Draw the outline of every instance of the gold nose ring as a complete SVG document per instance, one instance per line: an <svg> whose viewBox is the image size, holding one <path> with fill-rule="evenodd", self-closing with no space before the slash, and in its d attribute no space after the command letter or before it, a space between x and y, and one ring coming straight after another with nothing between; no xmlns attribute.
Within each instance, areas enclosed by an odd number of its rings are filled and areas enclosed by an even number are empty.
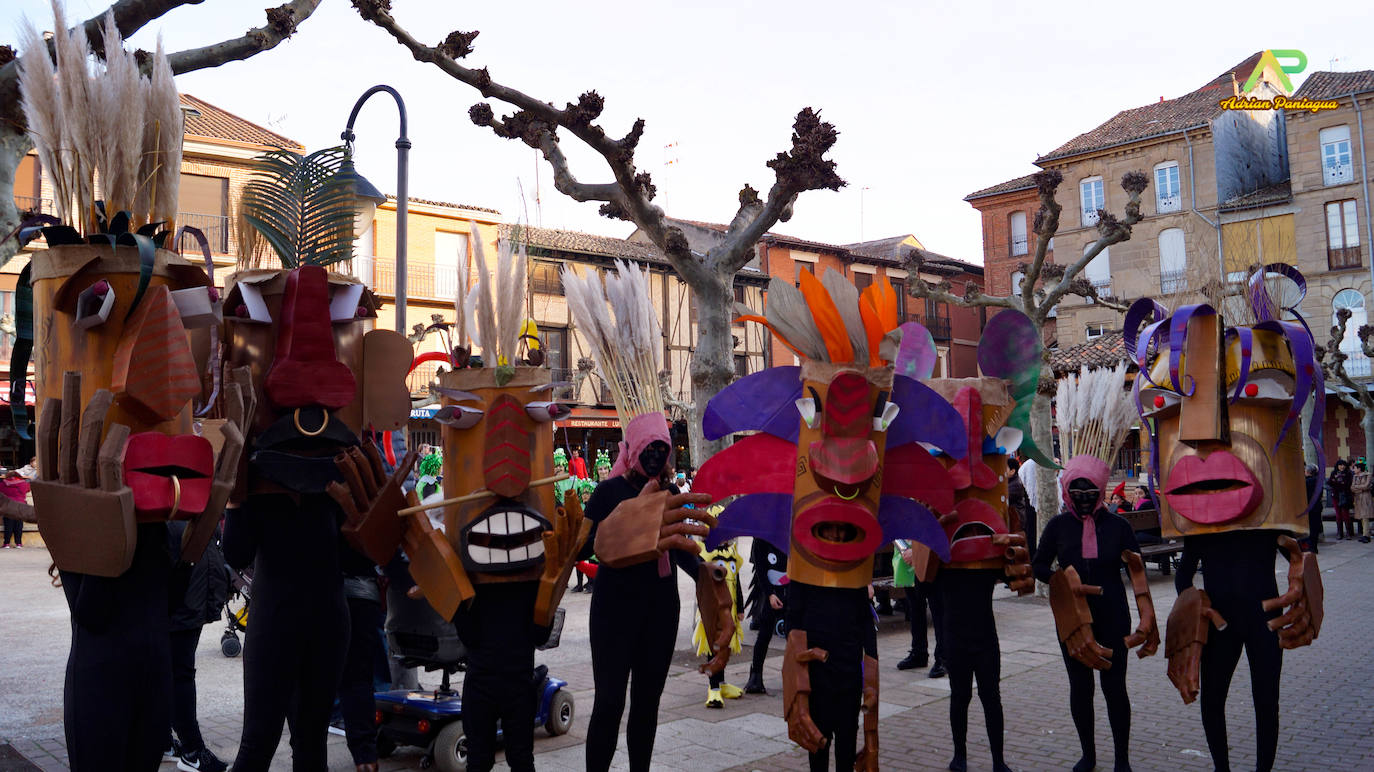
<svg viewBox="0 0 1374 772"><path fill-rule="evenodd" d="M328 410L324 410L324 419L320 426L314 431L308 431L304 429L300 421L300 416L301 408L297 408L293 414L294 425L297 431L304 436L309 437L314 437L320 435L328 425L330 420L330 414Z"/></svg>

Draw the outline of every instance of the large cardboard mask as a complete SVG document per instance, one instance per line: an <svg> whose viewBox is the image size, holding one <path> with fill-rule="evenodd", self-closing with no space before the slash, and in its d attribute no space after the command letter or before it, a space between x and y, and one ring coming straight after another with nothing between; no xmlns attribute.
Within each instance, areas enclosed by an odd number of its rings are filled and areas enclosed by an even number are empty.
<svg viewBox="0 0 1374 772"><path fill-rule="evenodd" d="M543 533L552 529L550 520L555 508L554 487L547 479L553 476L553 433L550 425L557 412L550 403L550 370L539 367L515 367L512 379L497 386L497 368L465 369L440 374L441 412L436 416L442 426L445 499L484 494L445 509L446 535L473 584L535 580L543 570L544 556Z"/></svg>
<svg viewBox="0 0 1374 772"><path fill-rule="evenodd" d="M1165 537L1269 528L1301 535L1308 533L1303 448L1296 417L1311 392L1316 392L1320 410L1323 387L1309 332L1298 323L1268 320L1253 326L1226 328L1221 317L1209 306L1189 306L1169 315L1138 303L1127 320L1127 330L1133 333L1141 320L1153 322L1138 339L1131 333L1127 342L1138 351L1144 377L1137 380L1141 416L1150 428L1155 475L1160 492L1161 526ZM1320 421L1314 421L1313 437L1320 450Z"/></svg>
<svg viewBox="0 0 1374 772"><path fill-rule="evenodd" d="M970 378L966 379L937 379L930 382L932 388L950 401L961 417L961 424L968 436L969 454L961 460L946 459L954 488L954 506L940 519L950 542L951 557L950 566L956 568L1001 568L1005 562L1005 548L993 544L993 536L1019 530L1019 524L1007 522L1007 450L1001 443L1011 444L1005 437L1015 430L1004 431L1004 422L1015 406L1008 393L1005 380L994 378Z"/></svg>

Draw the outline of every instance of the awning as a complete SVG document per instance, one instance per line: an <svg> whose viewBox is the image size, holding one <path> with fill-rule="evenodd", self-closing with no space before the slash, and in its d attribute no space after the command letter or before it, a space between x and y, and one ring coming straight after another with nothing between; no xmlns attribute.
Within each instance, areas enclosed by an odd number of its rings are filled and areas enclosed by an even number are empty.
<svg viewBox="0 0 1374 772"><path fill-rule="evenodd" d="M432 419L440 408L437 406L430 406L421 408L415 408L410 411L410 419Z"/></svg>
<svg viewBox="0 0 1374 772"><path fill-rule="evenodd" d="M567 418L555 422L556 428L580 428L587 429L598 428L619 429L621 425L617 412L613 409L607 408L575 407Z"/></svg>
<svg viewBox="0 0 1374 772"><path fill-rule="evenodd" d="M2 380L0 383L0 405L10 405L10 380ZM26 382L25 404L31 407L36 404L36 395L33 382L32 380Z"/></svg>

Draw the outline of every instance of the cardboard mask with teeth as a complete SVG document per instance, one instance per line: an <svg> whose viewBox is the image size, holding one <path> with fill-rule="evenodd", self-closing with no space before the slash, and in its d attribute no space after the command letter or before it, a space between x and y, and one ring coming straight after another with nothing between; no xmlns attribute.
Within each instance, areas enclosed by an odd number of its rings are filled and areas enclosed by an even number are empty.
<svg viewBox="0 0 1374 772"><path fill-rule="evenodd" d="M804 359L800 367L777 367L744 377L711 399L702 421L708 440L741 431L756 431L702 464L692 489L718 498L738 497L724 509L707 542L709 548L738 535L756 536L789 549L787 573L791 580L817 586L859 588L871 582L874 553L885 543L904 538L925 544L947 561L950 545L933 512L952 507L954 487L946 470L920 442L962 459L968 448L967 434L959 430L959 416L947 402L916 378L894 372L893 360L904 340L909 345L930 334L915 322L897 327L896 294L885 280L860 293L837 274L829 271L821 281L804 272L800 291L777 279L769 286L767 317L745 317L763 323ZM911 374L929 377L917 367Z"/></svg>

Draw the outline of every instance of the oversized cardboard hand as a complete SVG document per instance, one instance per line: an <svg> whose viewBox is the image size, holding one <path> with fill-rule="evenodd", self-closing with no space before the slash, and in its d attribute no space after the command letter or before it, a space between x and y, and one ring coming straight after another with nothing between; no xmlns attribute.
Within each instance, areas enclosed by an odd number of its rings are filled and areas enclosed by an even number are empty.
<svg viewBox="0 0 1374 772"><path fill-rule="evenodd" d="M877 772L879 768L878 764L879 750L878 722L879 700L879 683L878 662L876 658L865 654L863 661L863 683L862 700L863 722L863 744L856 755L855 772Z"/></svg>
<svg viewBox="0 0 1374 772"><path fill-rule="evenodd" d="M411 449L388 477L380 453L372 442L365 442L361 448L353 445L335 456L335 462L346 483L331 482L325 490L337 502L345 514L345 523L340 530L353 548L364 554L375 564L383 566L391 562L403 537L405 523L396 513L408 505L402 486L418 458L418 452Z"/></svg>
<svg viewBox="0 0 1374 772"><path fill-rule="evenodd" d="M704 562L698 567L697 598L699 612L713 656L711 660L700 666L700 672L714 674L722 672L730 658L730 642L735 633L736 621L733 609L733 599L727 579L727 570L711 562Z"/></svg>
<svg viewBox="0 0 1374 772"><path fill-rule="evenodd" d="M1226 620L1211 607L1209 598L1205 592L1191 586L1179 594L1167 621L1165 643L1169 679L1179 691L1185 704L1189 704L1198 697L1200 686L1200 657L1202 648L1207 642L1210 626L1215 625L1219 631L1227 626Z"/></svg>
<svg viewBox="0 0 1374 772"><path fill-rule="evenodd" d="M1140 647L1137 656L1141 658L1154 655L1158 649L1160 642L1155 609L1149 587L1142 558L1139 553L1128 550L1122 553L1121 558L1127 565L1134 592L1139 620L1136 630L1125 638L1126 648Z"/></svg>
<svg viewBox="0 0 1374 772"><path fill-rule="evenodd" d="M789 630L787 636L785 653L782 670L785 718L788 725L789 738L810 753L819 752L825 740L810 715L809 704L811 690L809 676L809 663L813 661L826 661L829 652L821 649L808 647L806 630Z"/></svg>
<svg viewBox="0 0 1374 772"><path fill-rule="evenodd" d="M564 495L562 506L558 507L553 518L553 530L543 532L541 536L544 547L544 562L534 609L534 623L542 628L551 625L568 583L569 577L577 561L578 555L590 533L591 523L584 518L580 500L575 490L569 489Z"/></svg>
<svg viewBox="0 0 1374 772"><path fill-rule="evenodd" d="M59 570L116 578L131 566L136 544L136 523L132 490L124 484L122 460L130 429L122 424L113 424L102 444L101 437L114 394L105 389L97 390L83 412L81 402L81 373L71 371L64 374L62 399L46 399L39 420L37 439L40 478L31 484L40 532Z"/></svg>
<svg viewBox="0 0 1374 772"><path fill-rule="evenodd" d="M679 549L700 555L703 547L690 536L705 536L716 523L716 518L704 509L711 503L711 497L703 493L670 494L662 490L657 480L650 480L637 496L622 502L599 524L594 544L594 550L600 562L615 568L622 568L656 559L663 552L670 549Z"/></svg>
<svg viewBox="0 0 1374 772"><path fill-rule="evenodd" d="M1050 579L1050 600L1060 640L1064 643L1071 657L1093 669L1106 670L1110 668L1112 651L1100 645L1093 636L1091 612L1086 603L1087 595L1099 595L1103 592L1099 586L1082 584L1076 569L1070 565L1055 572Z"/></svg>
<svg viewBox="0 0 1374 772"><path fill-rule="evenodd" d="M1319 634L1324 615L1324 590L1316 555L1310 552L1303 552L1297 542L1289 536L1279 536L1279 544L1285 551L1289 560L1288 581L1288 591L1278 597L1266 600L1261 605L1266 612L1287 607L1287 611L1268 622L1269 629L1278 631L1280 646L1287 650L1310 644Z"/></svg>
<svg viewBox="0 0 1374 772"><path fill-rule="evenodd" d="M1009 589L1022 596L1032 593L1035 588L1035 581L1030 563L1030 558L1024 533L995 534L992 538L992 543L1004 551L1005 561L1004 571Z"/></svg>
<svg viewBox="0 0 1374 772"><path fill-rule="evenodd" d="M249 367L226 368L224 393L225 419L219 428L222 441L216 457L216 466L209 499L206 508L192 518L183 534L181 558L188 562L198 562L213 537L226 505L235 486L246 435L255 415L256 400Z"/></svg>

